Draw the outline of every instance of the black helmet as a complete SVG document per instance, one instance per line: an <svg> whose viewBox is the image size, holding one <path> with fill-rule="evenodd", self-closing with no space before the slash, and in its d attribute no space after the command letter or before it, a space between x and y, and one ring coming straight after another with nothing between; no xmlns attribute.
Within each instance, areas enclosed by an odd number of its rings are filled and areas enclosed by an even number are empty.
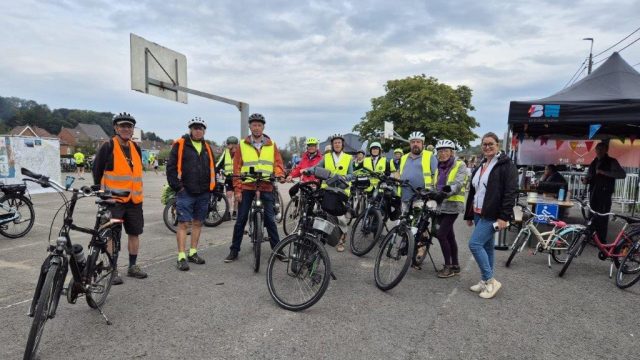
<svg viewBox="0 0 640 360"><path fill-rule="evenodd" d="M231 136L227 138L226 143L229 144L238 144L239 142L238 138L234 136Z"/></svg>
<svg viewBox="0 0 640 360"><path fill-rule="evenodd" d="M263 115L258 113L254 113L249 116L248 121L249 124L255 121L258 121L264 124L266 123L265 119Z"/></svg>
<svg viewBox="0 0 640 360"><path fill-rule="evenodd" d="M125 112L121 113L120 113L113 118L113 125L116 125L120 123L129 123L135 126L136 122L136 121L134 117L130 114Z"/></svg>

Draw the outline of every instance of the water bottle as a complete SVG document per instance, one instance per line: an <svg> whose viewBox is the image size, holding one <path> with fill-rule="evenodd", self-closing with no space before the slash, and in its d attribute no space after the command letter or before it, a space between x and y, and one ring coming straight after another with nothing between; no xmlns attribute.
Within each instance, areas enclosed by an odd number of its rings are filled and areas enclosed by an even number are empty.
<svg viewBox="0 0 640 360"><path fill-rule="evenodd" d="M85 256L82 245L78 244L74 244L72 247L73 255L75 259L77 264L82 268L84 267L86 261Z"/></svg>
<svg viewBox="0 0 640 360"><path fill-rule="evenodd" d="M564 201L565 197L565 190L566 189L562 188L559 190L558 197L558 201Z"/></svg>

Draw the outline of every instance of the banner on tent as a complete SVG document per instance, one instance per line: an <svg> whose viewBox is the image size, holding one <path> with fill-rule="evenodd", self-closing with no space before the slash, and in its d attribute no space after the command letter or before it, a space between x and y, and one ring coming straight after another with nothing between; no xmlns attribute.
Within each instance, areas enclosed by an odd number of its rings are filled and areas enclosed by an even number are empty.
<svg viewBox="0 0 640 360"><path fill-rule="evenodd" d="M587 165L591 163L595 157L595 145L601 141L595 140L556 140L552 142L541 139L536 140L526 139L520 142L518 149L518 156L517 160L519 165L575 164ZM638 167L640 163L640 142L627 140L623 142L620 140L611 140L609 144L609 155L617 159L622 167Z"/></svg>

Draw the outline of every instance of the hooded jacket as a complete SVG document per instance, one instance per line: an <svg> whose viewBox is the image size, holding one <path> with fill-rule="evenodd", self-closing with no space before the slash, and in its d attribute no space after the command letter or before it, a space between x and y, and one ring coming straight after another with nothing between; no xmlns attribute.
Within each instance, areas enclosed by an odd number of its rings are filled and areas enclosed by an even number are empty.
<svg viewBox="0 0 640 360"><path fill-rule="evenodd" d="M486 192L480 216L487 219L495 220L499 219L508 221L512 218L517 194L517 171L516 167L507 155L503 153L499 153L497 163L490 173L487 184ZM469 179L471 184L466 204L464 218L466 220L473 220L474 214L473 204L476 190L472 183L476 173L486 161L486 157L473 171Z"/></svg>
<svg viewBox="0 0 640 360"><path fill-rule="evenodd" d="M177 141L172 147L166 168L168 185L175 191L180 191L183 187L189 194L201 194L210 191L210 180L211 172L207 148L204 144L204 138L202 149L199 155L193 144L188 134L181 137L185 140L182 161L182 179L178 179L177 163L178 153L178 146Z"/></svg>

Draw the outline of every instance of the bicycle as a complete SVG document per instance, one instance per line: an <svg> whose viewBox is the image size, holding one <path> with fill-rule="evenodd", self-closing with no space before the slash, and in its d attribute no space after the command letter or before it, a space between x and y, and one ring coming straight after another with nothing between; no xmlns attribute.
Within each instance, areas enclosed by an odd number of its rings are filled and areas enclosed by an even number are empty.
<svg viewBox="0 0 640 360"><path fill-rule="evenodd" d="M370 187L371 183L369 177L361 173L367 171L368 173L368 169L363 168L358 170L361 174L356 173L353 181L351 185L351 190L348 205L353 211L352 213L347 213L350 217L347 225L351 225L351 222L359 216L366 209L368 201L368 196L365 190Z"/></svg>
<svg viewBox="0 0 640 360"><path fill-rule="evenodd" d="M310 307L319 301L328 287L330 278L337 279L332 271L329 257L324 247L326 243L334 246L338 243L341 233L336 223L332 222L329 215L320 210L324 190L320 189L320 182L313 181L304 183L297 183L290 189L290 195L294 196L300 191L300 199L307 199L302 203L300 218L296 231L281 241L274 249L269 259L267 267L267 285L271 296L280 307L292 311L300 311ZM282 254L286 257L285 261L276 261L278 254ZM276 265L283 265L284 269L276 269Z"/></svg>
<svg viewBox="0 0 640 360"><path fill-rule="evenodd" d="M225 195L225 194L218 191L213 191L210 195L207 215L202 223L208 227L215 227L219 225L223 222L225 213L228 212L229 206L228 200ZM163 211L163 220L168 229L174 233L176 233L178 224L178 220L176 204L177 200L175 195L169 199L168 199ZM187 234L191 233L190 228Z"/></svg>
<svg viewBox="0 0 640 360"><path fill-rule="evenodd" d="M533 235L537 243L533 252L533 256L539 252L548 252L548 267L551 268L551 258L557 263L565 263L567 260L567 250L569 246L580 234L584 227L580 225L568 225L564 222L547 215L539 215L532 213L527 204L522 204L518 203L517 206L521 208L523 213L529 216L522 226L510 248L511 252L504 266L509 267L516 255L522 251ZM536 222L549 223L554 227L549 231L540 232L535 225Z"/></svg>
<svg viewBox="0 0 640 360"><path fill-rule="evenodd" d="M436 272L437 270L429 251L433 237L431 227L434 223L435 218L438 214L437 206L447 197L445 193L415 188L406 181L402 181L401 187L407 187L413 190L413 195L407 205L403 205L403 212L396 224L387 234L379 246L374 268L374 276L377 287L384 291L394 288L404 277L410 265L418 269L426 256L419 258L418 249L424 246L425 254L429 256Z"/></svg>
<svg viewBox="0 0 640 360"><path fill-rule="evenodd" d="M112 237L112 228L124 221L120 219L112 219L109 206L115 203L114 196L128 196L129 192L120 191L104 192L99 190L99 184L91 187L84 186L80 189L72 189L73 177L67 177L65 187L43 175L36 174L22 167L21 173L29 178L25 181L32 181L43 187L54 189L63 199L63 203L52 222L51 229L60 210L65 209L63 225L55 239L49 238L48 255L41 267L41 271L28 314L33 320L24 354L24 359L34 359L36 355L46 321L55 317L60 297L63 293L63 286L68 270L71 269L72 277L66 289L66 298L69 303L74 304L79 296L84 294L87 303L90 307L98 310L108 325L112 324L104 313L102 307L110 290L112 280L117 270L117 259L120 245L118 239ZM96 202L98 208L94 229L80 227L74 224L73 215L77 201L81 198L93 196L100 197ZM92 235L87 249L89 254L86 258L81 244L72 244L70 231L76 231ZM72 193L70 201L64 194L65 190Z"/></svg>
<svg viewBox="0 0 640 360"><path fill-rule="evenodd" d="M634 241L631 236L639 235L640 231L634 231L627 233L628 224L640 222L640 219L625 216L611 212L605 213L600 213L593 210L590 206L588 201L574 199L580 206L583 211L588 215L586 227L582 229L579 235L569 246L567 250L568 254L567 260L558 275L560 278L564 275L575 257L580 256L591 239L599 251L598 256L599 260L611 260L609 275L611 279L614 265L620 272L620 262L634 246ZM614 220L619 218L625 221L626 223L616 237L613 243L609 244L603 244L596 231L594 224L595 217L608 217L612 215Z"/></svg>
<svg viewBox="0 0 640 360"><path fill-rule="evenodd" d="M26 184L14 184L8 185L4 184L0 184L0 190L3 194L0 200L0 234L9 238L19 238L27 234L31 229L35 221L35 214L32 202L26 195Z"/></svg>
<svg viewBox="0 0 640 360"><path fill-rule="evenodd" d="M380 180L373 191L366 208L356 219L351 229L350 240L350 249L353 254L360 257L365 255L371 251L382 236L383 229L388 229L386 224L391 214L391 204L395 198L399 202L396 192L398 186L403 182L393 177L379 174L369 171L371 176L378 178Z"/></svg>
<svg viewBox="0 0 640 360"><path fill-rule="evenodd" d="M285 208L284 205L283 200L278 188L277 183L274 182L273 184L274 205L274 209L275 219L276 223L281 223L283 220L283 213Z"/></svg>
<svg viewBox="0 0 640 360"><path fill-rule="evenodd" d="M631 248L620 263L616 277L616 285L622 289L628 288L636 283L640 280L640 239L636 239ZM636 236L640 234L640 229L636 225L632 236ZM633 225L638 224L639 220L635 218ZM625 277L626 275L630 276Z"/></svg>

